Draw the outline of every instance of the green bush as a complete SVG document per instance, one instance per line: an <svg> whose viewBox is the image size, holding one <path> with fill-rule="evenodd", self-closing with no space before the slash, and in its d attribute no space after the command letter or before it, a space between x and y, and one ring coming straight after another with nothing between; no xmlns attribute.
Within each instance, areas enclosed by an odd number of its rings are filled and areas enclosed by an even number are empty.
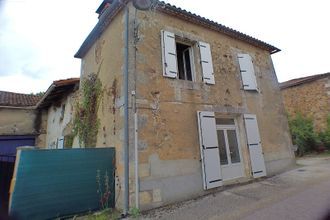
<svg viewBox="0 0 330 220"><path fill-rule="evenodd" d="M298 114L294 117L289 117L289 125L293 141L293 145L294 144L298 146L297 154L298 156L302 156L306 153L313 151L315 149L317 142L317 134L314 132L312 119L308 118L304 118L301 114Z"/></svg>
<svg viewBox="0 0 330 220"><path fill-rule="evenodd" d="M327 118L327 128L323 131L319 133L319 138L324 145L324 146L330 150L330 113Z"/></svg>

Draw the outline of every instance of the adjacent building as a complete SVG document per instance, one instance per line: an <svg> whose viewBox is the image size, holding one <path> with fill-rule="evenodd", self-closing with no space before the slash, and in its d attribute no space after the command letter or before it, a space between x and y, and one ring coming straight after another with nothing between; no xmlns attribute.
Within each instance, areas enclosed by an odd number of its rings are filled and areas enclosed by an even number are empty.
<svg viewBox="0 0 330 220"><path fill-rule="evenodd" d="M286 110L289 116L294 116L299 113L306 117L312 118L313 120L314 127L317 131L321 131L327 128L327 119L330 114L330 73L320 74L294 79L281 83L280 86Z"/></svg>

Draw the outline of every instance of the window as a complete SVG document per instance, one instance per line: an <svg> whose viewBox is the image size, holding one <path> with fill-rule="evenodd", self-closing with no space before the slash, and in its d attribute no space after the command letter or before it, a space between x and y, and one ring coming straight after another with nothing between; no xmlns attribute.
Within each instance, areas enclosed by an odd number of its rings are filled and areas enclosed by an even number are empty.
<svg viewBox="0 0 330 220"><path fill-rule="evenodd" d="M184 80L193 81L192 71L192 67L191 65L192 61L191 50L192 49L191 46L190 46L176 42L177 59L178 71L178 78Z"/></svg>
<svg viewBox="0 0 330 220"><path fill-rule="evenodd" d="M193 44L189 45L190 44L181 43L180 38L175 36L175 34L167 31L161 31L162 41L161 39L162 47L163 77L182 79L183 80L194 81L194 72L193 65L194 67L193 50ZM198 46L200 51L200 59L202 78L203 82L210 84L215 84L211 52L210 45L204 42L198 42Z"/></svg>

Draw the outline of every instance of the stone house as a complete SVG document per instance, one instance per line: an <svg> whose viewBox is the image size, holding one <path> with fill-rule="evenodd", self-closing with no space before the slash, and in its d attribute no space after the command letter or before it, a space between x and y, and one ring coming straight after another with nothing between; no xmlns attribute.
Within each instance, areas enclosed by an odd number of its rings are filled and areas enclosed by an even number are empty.
<svg viewBox="0 0 330 220"><path fill-rule="evenodd" d="M72 123L74 111L74 106L78 93L80 78L70 78L68 79L58 80L53 82L47 90L42 98L36 105L36 109L42 112L43 118L41 122L42 126L46 132L45 136L43 137L45 144L43 147L49 149L57 149L70 148L73 146L79 147L78 143L74 142L74 138L72 132Z"/></svg>
<svg viewBox="0 0 330 220"><path fill-rule="evenodd" d="M37 122L39 118L38 112L35 109L36 103L40 100L41 96L31 95L4 91L0 91L0 155L15 155L17 146L28 145L33 146L40 143L41 141L38 137L41 132Z"/></svg>
<svg viewBox="0 0 330 220"><path fill-rule="evenodd" d="M40 142L39 134L42 132L37 122L40 117L34 106L42 97L38 96L4 91L0 91L0 213L4 212L8 207L10 182L14 167L14 163L16 155L16 148L22 146L34 146Z"/></svg>
<svg viewBox="0 0 330 220"><path fill-rule="evenodd" d="M96 143L98 147L114 146L116 150L117 188L116 194L123 195L124 167L123 143L124 139L124 86L123 77L125 50L125 7L129 9L128 20L129 29L128 38L128 52L129 130L129 160L130 206L135 206L134 197L139 194L140 209L148 209L210 193L222 186L278 173L294 165L294 157L287 119L282 101L281 95L271 56L280 50L273 46L237 31L161 1L153 1L152 8L147 11L136 10L131 1L117 1L105 0L97 11L99 20L74 57L81 59L81 81L94 74L101 81L104 92L102 102L97 114L100 124ZM123 201L120 195L117 206L121 209ZM136 168L138 172L138 182L134 178ZM135 156L134 145L139 147ZM139 182L138 191L134 188Z"/></svg>
<svg viewBox="0 0 330 220"><path fill-rule="evenodd" d="M315 75L294 79L284 82L280 84L281 91L283 98L284 104L287 112L291 117L300 112L303 116L310 117L313 119L314 128L318 131L324 130L327 126L327 117L329 117L330 111L330 73L321 74Z"/></svg>
<svg viewBox="0 0 330 220"><path fill-rule="evenodd" d="M27 145L31 146L35 146L39 148L62 148L64 143L64 137L72 136L72 121L74 110L74 100L76 99L80 78L70 78L68 79L58 80L53 82L45 93L45 94L41 96L0 91L0 154L6 151L1 146L8 146L13 143L16 147L10 147L11 148L10 152L15 156L17 146ZM62 146L58 147L58 140L61 139L60 145ZM76 147L79 144L74 143Z"/></svg>

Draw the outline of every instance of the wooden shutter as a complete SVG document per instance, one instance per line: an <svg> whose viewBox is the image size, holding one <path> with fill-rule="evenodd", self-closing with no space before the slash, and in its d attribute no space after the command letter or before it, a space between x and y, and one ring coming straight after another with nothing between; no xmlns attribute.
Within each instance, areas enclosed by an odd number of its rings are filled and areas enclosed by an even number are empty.
<svg viewBox="0 0 330 220"><path fill-rule="evenodd" d="M261 143L258 126L257 122L256 115L250 114L245 114L244 117L245 125L247 136L248 148L249 148L251 164L252 168L252 173L254 178L263 177L261 176L266 176L266 171L264 159L262 149Z"/></svg>
<svg viewBox="0 0 330 220"><path fill-rule="evenodd" d="M203 81L208 84L215 84L214 73L213 68L212 57L211 53L210 44L203 42L199 42L200 53L201 59L202 73L203 77Z"/></svg>
<svg viewBox="0 0 330 220"><path fill-rule="evenodd" d="M240 69L243 85L243 89L246 90L258 90L255 73L251 57L249 54L238 54L238 58Z"/></svg>
<svg viewBox="0 0 330 220"><path fill-rule="evenodd" d="M222 185L222 179L221 172L219 151L218 144L216 129L215 117L214 112L197 112L198 116L199 135L201 156L202 165L203 181L203 185L205 190L217 187Z"/></svg>
<svg viewBox="0 0 330 220"><path fill-rule="evenodd" d="M63 149L64 147L64 137L62 136L58 138L57 141L57 149Z"/></svg>
<svg viewBox="0 0 330 220"><path fill-rule="evenodd" d="M171 78L176 78L177 76L178 71L177 67L177 63L176 46L175 37L174 33L173 33L166 31L161 31L162 43L162 52L163 72L163 76Z"/></svg>

